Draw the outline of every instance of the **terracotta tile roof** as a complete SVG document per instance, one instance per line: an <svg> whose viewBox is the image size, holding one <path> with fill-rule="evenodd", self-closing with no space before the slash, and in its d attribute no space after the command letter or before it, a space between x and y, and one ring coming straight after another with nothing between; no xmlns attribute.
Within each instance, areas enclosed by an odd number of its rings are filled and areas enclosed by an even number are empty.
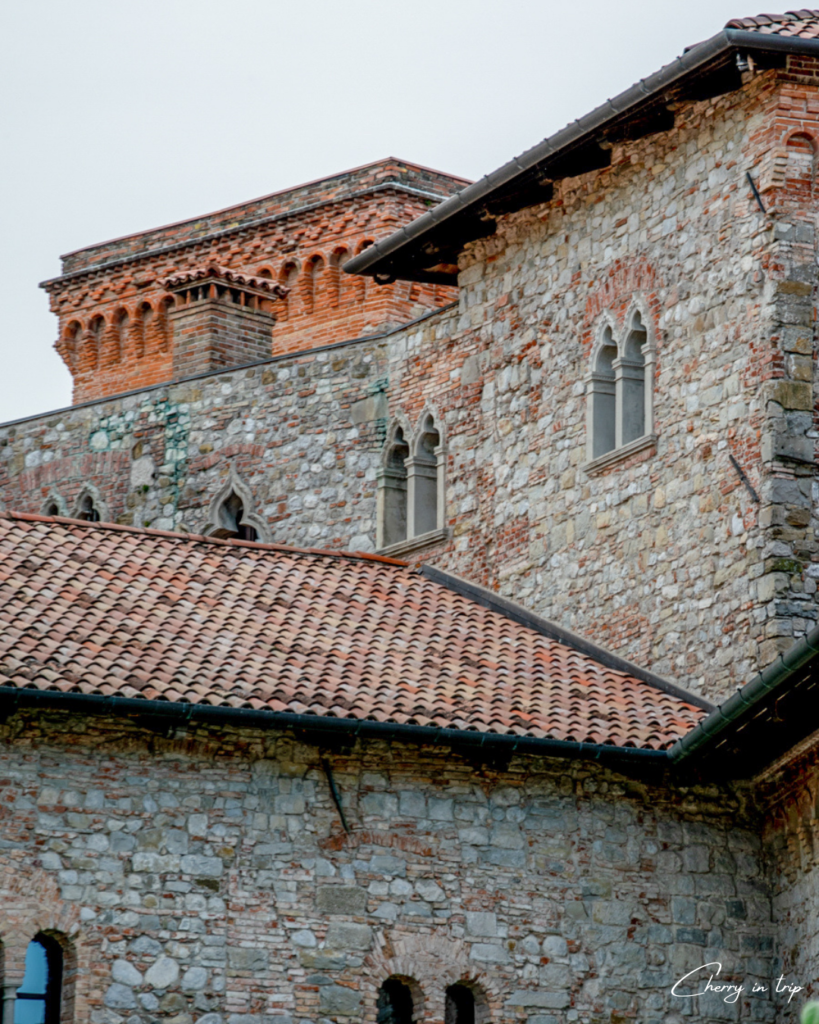
<svg viewBox="0 0 819 1024"><path fill-rule="evenodd" d="M0 685L320 715L664 750L703 719L705 711L634 676L613 669L425 576L407 564L375 556L313 551L12 513L0 516Z"/></svg>
<svg viewBox="0 0 819 1024"><path fill-rule="evenodd" d="M807 39L819 38L819 10L813 9L803 9L796 11L791 11L784 14L762 14L752 17L733 19L726 23L725 28L759 32L760 34L796 37Z"/></svg>
<svg viewBox="0 0 819 1024"><path fill-rule="evenodd" d="M277 298L284 298L289 294L289 289L267 278L253 276L212 263L183 271L162 280L163 287L173 290L189 284L195 284L210 279L220 280L244 288L264 293Z"/></svg>

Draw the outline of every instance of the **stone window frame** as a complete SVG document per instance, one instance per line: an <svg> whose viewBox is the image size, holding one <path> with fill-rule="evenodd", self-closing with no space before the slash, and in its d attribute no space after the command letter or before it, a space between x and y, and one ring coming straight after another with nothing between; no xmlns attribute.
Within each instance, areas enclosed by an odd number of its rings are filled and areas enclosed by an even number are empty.
<svg viewBox="0 0 819 1024"><path fill-rule="evenodd" d="M590 367L585 377L586 395L586 462L583 468L588 475L592 475L641 451L655 446L657 441L654 418L654 382L656 370L656 338L653 323L646 303L637 296L629 306L622 328L618 328L616 320L610 311L606 311L599 320L596 331L596 339L591 352ZM642 344L643 403L643 431L640 436L624 443L624 395L630 375L638 364L629 358L627 347L635 327L637 317L647 336ZM595 400L607 392L612 378L599 370L598 365L604 349L609 346L616 348L617 355L612 362L614 386L614 447L595 455L595 438L599 428L600 402Z"/></svg>
<svg viewBox="0 0 819 1024"><path fill-rule="evenodd" d="M109 521L108 508L98 488L93 484L85 483L81 488L74 503L71 514L71 518L92 522L98 521L103 522ZM83 505L86 499L90 499L92 505L98 516L98 520L85 520Z"/></svg>
<svg viewBox="0 0 819 1024"><path fill-rule="evenodd" d="M57 490L51 490L43 504L41 510L41 514L47 516L53 516L68 517L68 507L62 495ZM52 509L56 505L56 512Z"/></svg>
<svg viewBox="0 0 819 1024"><path fill-rule="evenodd" d="M256 532L256 543L271 543L270 526L263 517L252 511L255 503L250 488L241 478L231 462L227 480L212 498L209 506L205 524L201 532L205 536L213 536L226 528L221 509L233 493L239 498L242 504L242 515L239 525L251 526Z"/></svg>
<svg viewBox="0 0 819 1024"><path fill-rule="evenodd" d="M446 442L443 418L437 409L428 404L418 418L414 431L405 416L397 415L387 432L387 439L382 450L381 464L377 472L377 503L376 548L378 553L393 557L401 557L436 546L448 540L450 532L446 524ZM417 532L416 525L418 493L424 479L429 477L432 468L436 486L435 529ZM401 490L402 478L405 491L406 539L387 543L387 518L390 513L389 490ZM405 461L403 474L390 465L392 453L400 430L409 453ZM434 451L434 468L426 453L421 452L421 446L430 420L439 436L439 442Z"/></svg>

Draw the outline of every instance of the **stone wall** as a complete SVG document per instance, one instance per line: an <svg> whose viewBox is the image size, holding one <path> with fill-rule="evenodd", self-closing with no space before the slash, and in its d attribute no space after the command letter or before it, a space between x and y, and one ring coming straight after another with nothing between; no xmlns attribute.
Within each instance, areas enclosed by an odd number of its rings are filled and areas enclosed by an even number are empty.
<svg viewBox="0 0 819 1024"><path fill-rule="evenodd" d="M451 752L370 742L345 751L320 751L281 733L221 728L168 732L159 721L89 719L61 713L14 713L2 724L1 779L0 924L8 985L19 979L26 944L41 927L60 935L74 980L75 1020L97 1024L143 1024L160 1020L183 1024L281 1024L322 1020L375 1022L376 989L390 974L412 979L420 1019L443 1022L444 988L459 979L473 986L485 1020L539 1024L610 1024L729 1020L780 1021L773 1000L745 997L733 1008L714 995L693 1002L672 999L670 987L685 973L713 960L725 961L723 980L769 980L773 968L770 906L755 828L738 794L629 779L585 762L515 759L508 765L470 764ZM320 756L331 766L350 830L342 830Z"/></svg>
<svg viewBox="0 0 819 1024"><path fill-rule="evenodd" d="M819 805L819 753L813 744L813 749L799 755L770 775L760 786L760 801L765 811L764 849L769 867L774 922L778 938L778 970L797 981L813 999L819 997L819 829L816 812ZM798 1021L798 1014L794 1011L791 1017L783 1016L782 1021Z"/></svg>

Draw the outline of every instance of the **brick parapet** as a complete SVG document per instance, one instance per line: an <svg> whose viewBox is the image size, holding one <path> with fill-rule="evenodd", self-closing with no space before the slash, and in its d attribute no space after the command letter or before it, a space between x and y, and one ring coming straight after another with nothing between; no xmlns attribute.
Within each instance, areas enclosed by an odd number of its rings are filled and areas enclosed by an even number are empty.
<svg viewBox="0 0 819 1024"><path fill-rule="evenodd" d="M381 235L388 234L426 210L428 205L463 186L464 181L398 162L384 161L370 167L246 205L238 209L117 241L115 247L93 247L67 258L68 276L44 283L60 325L56 348L74 377L74 402L80 402L174 379L167 326L167 310L173 300L161 282L168 277L210 262L288 284L289 296L273 304L277 324L267 354L296 351L397 326L453 299L453 288L400 282L380 287L370 281L350 279L341 270L344 261Z"/></svg>

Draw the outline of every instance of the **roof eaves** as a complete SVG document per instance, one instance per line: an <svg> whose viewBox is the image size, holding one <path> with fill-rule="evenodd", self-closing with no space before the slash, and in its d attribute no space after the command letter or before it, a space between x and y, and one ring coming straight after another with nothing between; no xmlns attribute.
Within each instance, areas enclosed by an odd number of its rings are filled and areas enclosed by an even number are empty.
<svg viewBox="0 0 819 1024"><path fill-rule="evenodd" d="M774 692L783 689L802 667L819 653L819 625L808 633L718 707L692 730L677 741L668 751L673 763L680 763L712 746L725 731L744 714L760 704Z"/></svg>
<svg viewBox="0 0 819 1024"><path fill-rule="evenodd" d="M508 734L444 728L360 719L303 714L139 698L114 697L97 694L0 686L0 705L7 715L21 709L38 707L87 714L153 718L174 722L228 725L238 728L287 729L300 733L307 743L322 744L343 733L352 739L387 739L438 746L445 745L473 756L483 754L489 759L500 754L511 756L517 753L549 757L580 758L617 766L641 764L665 767L669 765L668 751L651 748L608 745Z"/></svg>
<svg viewBox="0 0 819 1024"><path fill-rule="evenodd" d="M701 69L731 49L759 50L788 53L819 54L819 40L786 37L738 29L724 29L711 38L693 47L655 73L647 77L489 174L444 201L399 230L369 247L344 265L345 272L353 274L400 274L400 269L393 266L391 259L411 242L416 241L465 211L487 200L495 192L546 159L580 143L614 119L641 105L673 85L681 78Z"/></svg>

